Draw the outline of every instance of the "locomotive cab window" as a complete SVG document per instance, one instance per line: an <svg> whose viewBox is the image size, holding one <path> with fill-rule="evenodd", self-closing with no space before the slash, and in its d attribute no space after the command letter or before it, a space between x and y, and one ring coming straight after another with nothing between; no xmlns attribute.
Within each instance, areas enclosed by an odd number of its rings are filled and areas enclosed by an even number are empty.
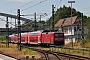
<svg viewBox="0 0 90 60"><path fill-rule="evenodd" d="M60 35L56 34L55 33L55 37L58 37Z"/></svg>
<svg viewBox="0 0 90 60"><path fill-rule="evenodd" d="M64 36L64 34L60 33L59 35L60 37Z"/></svg>
<svg viewBox="0 0 90 60"><path fill-rule="evenodd" d="M55 34L55 37L63 37L65 35L62 33L58 34Z"/></svg>

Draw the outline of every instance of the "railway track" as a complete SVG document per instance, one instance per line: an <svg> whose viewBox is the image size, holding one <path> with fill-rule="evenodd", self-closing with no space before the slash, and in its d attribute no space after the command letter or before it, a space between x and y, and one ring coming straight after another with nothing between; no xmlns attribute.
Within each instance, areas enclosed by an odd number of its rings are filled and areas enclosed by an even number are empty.
<svg viewBox="0 0 90 60"><path fill-rule="evenodd" d="M63 53L59 52L55 52L50 50L45 50L41 48L38 47L38 50L37 48L33 46L34 47L25 46L27 45L21 45L24 47L31 49L35 51L37 51L42 54L43 54L43 58L42 56L43 60L90 60L90 58L82 56L75 55ZM5 43L4 43L2 44L7 44Z"/></svg>
<svg viewBox="0 0 90 60"><path fill-rule="evenodd" d="M38 52L43 54L45 56L43 58L46 60L61 60L59 56L56 54L52 52L51 54L49 51L48 51L40 49L32 48L34 47L23 46L23 47L31 49ZM54 58L53 59L53 57L54 57Z"/></svg>
<svg viewBox="0 0 90 60"><path fill-rule="evenodd" d="M23 47L30 49L31 49L38 52L43 54L44 55L43 59L44 57L44 60L90 60L90 58L82 56L80 56L69 54L58 52L56 52L48 50L44 50L40 48L33 47L25 46L23 44Z"/></svg>

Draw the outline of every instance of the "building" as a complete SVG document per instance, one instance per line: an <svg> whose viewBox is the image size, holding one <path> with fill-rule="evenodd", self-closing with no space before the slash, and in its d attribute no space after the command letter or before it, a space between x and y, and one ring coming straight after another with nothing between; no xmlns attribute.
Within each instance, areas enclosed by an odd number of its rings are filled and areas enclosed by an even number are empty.
<svg viewBox="0 0 90 60"><path fill-rule="evenodd" d="M57 22L55 25L55 27L58 31L59 32L64 32L65 38L65 44L69 43L69 41L70 43L72 39L73 41L73 42L82 40L82 30L81 26L82 28L81 21L82 21L81 18L80 18L77 16L73 16L72 19L72 25L71 22L71 17L61 19L58 21ZM86 36L87 32L87 28L86 23L84 23L83 27L84 35L84 39Z"/></svg>

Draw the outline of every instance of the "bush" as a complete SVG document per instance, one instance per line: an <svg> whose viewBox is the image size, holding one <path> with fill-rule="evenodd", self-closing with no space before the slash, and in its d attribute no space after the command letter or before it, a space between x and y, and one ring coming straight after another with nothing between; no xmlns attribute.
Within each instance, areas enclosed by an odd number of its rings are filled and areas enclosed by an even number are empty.
<svg viewBox="0 0 90 60"><path fill-rule="evenodd" d="M0 41L3 41L1 42L6 41L6 36L1 36L0 39Z"/></svg>
<svg viewBox="0 0 90 60"><path fill-rule="evenodd" d="M89 39L85 39L81 42L85 43L90 42L90 40Z"/></svg>

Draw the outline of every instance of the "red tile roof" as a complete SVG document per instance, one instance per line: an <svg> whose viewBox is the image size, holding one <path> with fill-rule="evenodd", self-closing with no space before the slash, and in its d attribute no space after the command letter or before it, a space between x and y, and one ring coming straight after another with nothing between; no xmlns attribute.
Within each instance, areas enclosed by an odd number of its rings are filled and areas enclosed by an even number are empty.
<svg viewBox="0 0 90 60"><path fill-rule="evenodd" d="M60 19L55 25L55 27L58 27L62 25L64 21L64 19Z"/></svg>
<svg viewBox="0 0 90 60"><path fill-rule="evenodd" d="M71 25L71 17L67 18L61 19L55 24L55 27L58 27ZM73 18L72 16L72 23L73 25L76 20L77 20L78 16L74 16Z"/></svg>

